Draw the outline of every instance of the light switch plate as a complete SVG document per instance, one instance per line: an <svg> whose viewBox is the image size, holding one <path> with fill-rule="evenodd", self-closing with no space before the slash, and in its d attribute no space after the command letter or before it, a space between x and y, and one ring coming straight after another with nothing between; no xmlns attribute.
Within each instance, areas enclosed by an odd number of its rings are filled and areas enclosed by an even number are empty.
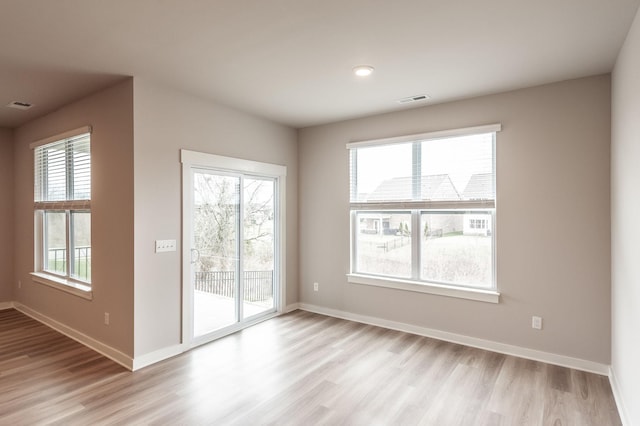
<svg viewBox="0 0 640 426"><path fill-rule="evenodd" d="M155 243L155 251L156 253L163 252L169 252L176 251L176 240L156 240Z"/></svg>

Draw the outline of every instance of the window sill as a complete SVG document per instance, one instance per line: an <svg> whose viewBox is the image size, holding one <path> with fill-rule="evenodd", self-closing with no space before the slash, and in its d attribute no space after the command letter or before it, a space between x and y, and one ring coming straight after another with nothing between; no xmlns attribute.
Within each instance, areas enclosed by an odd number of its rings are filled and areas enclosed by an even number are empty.
<svg viewBox="0 0 640 426"><path fill-rule="evenodd" d="M93 298L92 292L90 287L81 283L40 272L32 272L31 275L33 281L68 293L91 301Z"/></svg>
<svg viewBox="0 0 640 426"><path fill-rule="evenodd" d="M367 285L424 293L478 301L492 303L499 303L500 292L489 290L475 289L420 282L383 277L379 277L357 274L347 274L348 283Z"/></svg>

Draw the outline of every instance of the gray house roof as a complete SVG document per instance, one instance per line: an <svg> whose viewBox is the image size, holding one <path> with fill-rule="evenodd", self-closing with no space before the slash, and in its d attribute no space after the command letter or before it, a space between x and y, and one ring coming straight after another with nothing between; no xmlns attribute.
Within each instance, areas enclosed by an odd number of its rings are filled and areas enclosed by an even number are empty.
<svg viewBox="0 0 640 426"><path fill-rule="evenodd" d="M483 173L481 174L476 174L472 175L463 192L462 197L465 200L476 200L495 199L495 180L492 173Z"/></svg>
<svg viewBox="0 0 640 426"><path fill-rule="evenodd" d="M437 175L429 175L421 177L420 188L420 200L459 200L460 196L448 175L446 174L441 174ZM375 190L366 197L368 201L403 200L409 200L413 199L412 188L412 177L399 177L383 181Z"/></svg>

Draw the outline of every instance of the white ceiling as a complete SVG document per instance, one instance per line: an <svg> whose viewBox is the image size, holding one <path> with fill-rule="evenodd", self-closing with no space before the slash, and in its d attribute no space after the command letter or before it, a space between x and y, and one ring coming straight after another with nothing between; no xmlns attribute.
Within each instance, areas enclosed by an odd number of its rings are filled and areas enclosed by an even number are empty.
<svg viewBox="0 0 640 426"><path fill-rule="evenodd" d="M164 0L0 0L0 127L15 127L127 76L147 78L296 128L411 107L395 102L400 98L421 94L431 95L430 104L607 72L611 71L640 0ZM368 79L356 78L350 70L357 64L372 64L377 70ZM32 102L35 106L25 113L3 107L14 100Z"/></svg>

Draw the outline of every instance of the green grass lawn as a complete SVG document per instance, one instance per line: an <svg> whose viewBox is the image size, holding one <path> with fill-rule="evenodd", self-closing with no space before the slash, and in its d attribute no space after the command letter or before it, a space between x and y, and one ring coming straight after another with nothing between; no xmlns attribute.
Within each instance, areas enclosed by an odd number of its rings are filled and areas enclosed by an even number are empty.
<svg viewBox="0 0 640 426"><path fill-rule="evenodd" d="M492 248L491 237L464 235L460 232L455 232L436 238L421 238L421 279L429 281L463 284L481 286L489 288L492 283L493 268L491 252ZM393 236L375 236L375 238L362 238L364 244L360 244L357 253L358 270L361 272L409 278L411 274L411 245L407 244L391 249L392 245L381 244L399 237Z"/></svg>

